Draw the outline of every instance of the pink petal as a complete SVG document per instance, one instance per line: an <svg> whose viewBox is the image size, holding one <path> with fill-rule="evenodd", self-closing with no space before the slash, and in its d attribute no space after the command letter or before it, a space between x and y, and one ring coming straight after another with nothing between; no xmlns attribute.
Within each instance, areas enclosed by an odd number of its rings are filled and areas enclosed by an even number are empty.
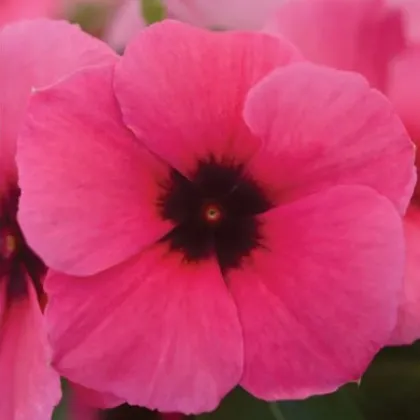
<svg viewBox="0 0 420 420"><path fill-rule="evenodd" d="M396 211L388 200L366 187L345 186L334 188L277 208L261 216L262 230L262 247L251 256L241 269L230 273L228 280L238 308L244 335L245 357L244 373L241 385L257 397L269 400L304 398L314 394L330 392L349 381L359 379L376 352L386 343L396 322L397 296L401 289L404 264L403 254L404 248L401 221Z"/></svg>
<svg viewBox="0 0 420 420"><path fill-rule="evenodd" d="M46 288L50 298L46 313L50 328L50 334L55 354L55 364L61 373L71 380L102 392L109 392L128 401L132 405L138 405L166 412L178 412L193 413L212 410L217 406L223 396L237 384L242 372L242 336L235 306L215 261L211 260L198 264L186 264L180 254L168 253L167 247L153 248L127 262L90 278L76 278L53 273L46 281Z"/></svg>
<svg viewBox="0 0 420 420"><path fill-rule="evenodd" d="M0 389L0 419L5 420L16 420L20 419L43 420L50 419L54 407L59 401L61 394L59 376L49 365L50 354L44 327L44 322L34 289L28 280L29 295L21 300L11 302L0 320L0 370L1 374Z"/></svg>
<svg viewBox="0 0 420 420"><path fill-rule="evenodd" d="M402 54L396 58L392 64L388 95L395 106L412 137L413 141L420 145L420 52L420 45L408 49Z"/></svg>
<svg viewBox="0 0 420 420"><path fill-rule="evenodd" d="M34 95L28 109L28 118L22 133L18 157L22 194L20 204L19 219L29 244L33 247L50 267L73 275L90 275L119 263L159 239L170 230L171 225L161 219L157 203L160 192L159 186L167 174L167 169L145 150L122 123L112 90L113 66L87 69L76 74L61 83Z"/></svg>
<svg viewBox="0 0 420 420"><path fill-rule="evenodd" d="M391 340L390 344L410 344L420 338L420 210L415 204L409 208L409 210L404 220L406 244L406 269L404 293L399 311L398 323Z"/></svg>
<svg viewBox="0 0 420 420"><path fill-rule="evenodd" d="M42 17L53 16L57 11L57 0L8 0L0 2L0 26L10 22L25 19L30 19Z"/></svg>
<svg viewBox="0 0 420 420"><path fill-rule="evenodd" d="M116 12L108 28L107 29L103 38L108 44L116 50L119 51L123 50L128 42L132 39L137 32L145 27L145 23L141 16L139 0L126 0Z"/></svg>
<svg viewBox="0 0 420 420"><path fill-rule="evenodd" d="M274 68L286 64L292 60L295 52L291 46L267 35L255 33L214 33L171 21L166 21L145 29L128 46L125 55L116 68L115 83L116 94L120 104L125 122L148 147L185 175L195 168L198 159L204 159L210 156L235 158L240 162L250 157L260 145L259 140L252 136L242 120L241 111L248 89Z"/></svg>
<svg viewBox="0 0 420 420"><path fill-rule="evenodd" d="M169 15L175 18L198 26L231 29L247 29L256 30L261 29L264 23L280 4L286 0L261 0L257 1L251 0L164 0Z"/></svg>
<svg viewBox="0 0 420 420"><path fill-rule="evenodd" d="M114 62L116 57L110 48L103 43L83 33L78 27L64 22L39 19L32 21L25 21L8 26L0 32L0 135L0 166L1 170L0 185L0 193L5 187L4 182L16 182L16 169L14 161L17 134L20 128L32 88L51 84L68 74L82 67L89 65Z"/></svg>
<svg viewBox="0 0 420 420"><path fill-rule="evenodd" d="M272 194L277 201L283 201L323 189L328 186L342 184L360 184L370 186L393 201L402 214L405 210L412 194L415 181L414 166L414 147L390 103L377 91L370 89L363 78L355 74L343 72L306 63L298 63L276 71L251 90L244 111L245 119L254 133L264 139L265 147L254 157L249 169Z"/></svg>
<svg viewBox="0 0 420 420"><path fill-rule="evenodd" d="M286 2L279 9L274 20L267 27L269 32L280 33L285 36L299 48L305 57L314 62L345 70L353 70L361 73L376 87L384 90L387 82L387 66L394 56L405 47L401 12L397 10L388 8L383 0L294 0Z"/></svg>
<svg viewBox="0 0 420 420"><path fill-rule="evenodd" d="M420 2L417 0L388 0L388 3L399 8L402 12L404 16L404 28L409 41L414 42L420 42Z"/></svg>
<svg viewBox="0 0 420 420"><path fill-rule="evenodd" d="M93 407L105 409L113 408L122 404L125 402L123 399L119 398L114 395L107 393L101 393L91 389L72 383L71 386L71 390L72 402L81 410L90 411L87 407Z"/></svg>

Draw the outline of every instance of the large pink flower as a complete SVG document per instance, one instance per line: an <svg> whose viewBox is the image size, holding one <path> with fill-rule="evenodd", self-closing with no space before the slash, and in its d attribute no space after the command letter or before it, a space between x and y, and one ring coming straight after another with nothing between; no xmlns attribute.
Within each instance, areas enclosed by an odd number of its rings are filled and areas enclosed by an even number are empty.
<svg viewBox="0 0 420 420"><path fill-rule="evenodd" d="M259 33L213 33L170 21L142 30L116 65L85 70L32 96L17 156L23 190L19 218L29 242L55 271L45 281L50 300L46 312L56 367L68 378L98 391L108 392L135 404L170 412L198 412L215 409L221 398L238 383L255 395L264 399L297 398L331 391L347 381L358 379L376 352L387 341L396 321L397 299L403 280L403 236L400 215L405 212L413 189L414 148L389 102L360 76L296 61L294 48L280 39Z"/></svg>
<svg viewBox="0 0 420 420"><path fill-rule="evenodd" d="M388 3L384 0L292 0L279 9L274 20L270 22L267 29L271 32L281 33L297 45L305 57L315 62L337 68L360 72L375 86L381 89L392 101L415 143L420 146L420 79L419 75L420 63L420 37L416 37L413 28L420 28L420 13L415 14L414 10L420 11L420 7L409 0L393 0ZM400 310L400 319L392 343L409 343L420 338L420 267L418 261L418 249L420 245L420 216L416 216L415 212L420 212L419 201L420 185L417 185L415 198L405 222L407 241L407 260L406 285L402 304ZM394 163L391 158L389 171Z"/></svg>
<svg viewBox="0 0 420 420"><path fill-rule="evenodd" d="M30 21L6 26L0 33L0 241L0 370L1 374L0 389L0 419L5 420L25 419L38 420L48 420L54 406L60 398L60 385L58 376L49 365L50 354L39 301L43 298L42 281L46 267L27 245L16 220L19 190L15 161L16 141L31 90L35 87L54 83L68 73L86 65L111 63L115 57L105 45L85 35L77 28L63 22L51 22L43 20Z"/></svg>

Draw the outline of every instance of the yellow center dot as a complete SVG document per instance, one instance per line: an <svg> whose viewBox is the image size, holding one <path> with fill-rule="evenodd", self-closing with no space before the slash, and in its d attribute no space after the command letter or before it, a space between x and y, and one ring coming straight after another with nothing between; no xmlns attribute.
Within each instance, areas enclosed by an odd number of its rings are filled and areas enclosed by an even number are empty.
<svg viewBox="0 0 420 420"><path fill-rule="evenodd" d="M4 238L3 253L6 258L8 258L12 255L13 255L16 250L17 246L16 238L12 235L11 234L7 234Z"/></svg>
<svg viewBox="0 0 420 420"><path fill-rule="evenodd" d="M212 223L217 222L221 219L222 215L222 213L219 207L215 205L210 205L205 208L204 216L207 221Z"/></svg>

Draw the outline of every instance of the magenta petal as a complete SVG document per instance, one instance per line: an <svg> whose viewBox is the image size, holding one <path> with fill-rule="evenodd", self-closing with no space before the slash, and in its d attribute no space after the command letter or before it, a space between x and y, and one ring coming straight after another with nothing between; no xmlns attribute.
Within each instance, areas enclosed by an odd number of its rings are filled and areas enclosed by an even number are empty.
<svg viewBox="0 0 420 420"><path fill-rule="evenodd" d="M254 252L241 268L228 275L230 288L237 304L244 335L245 360L242 386L256 396L268 400L304 398L314 394L330 392L347 382L359 379L377 351L387 342L396 322L398 296L401 290L404 265L404 249L402 227L400 217L390 202L369 188L348 186L337 187L279 207L259 217L262 224L261 240L262 247Z"/></svg>
<svg viewBox="0 0 420 420"><path fill-rule="evenodd" d="M117 57L106 44L82 32L79 27L65 22L40 19L31 21L25 21L7 26L0 33L0 166L2 174L0 181L0 193L4 188L4 182L16 182L16 170L14 160L17 137L26 108L29 96L33 88L52 84L77 69L89 65L110 63L115 61Z"/></svg>
<svg viewBox="0 0 420 420"><path fill-rule="evenodd" d="M260 141L251 134L241 118L243 104L249 88L275 68L289 63L296 55L295 49L285 42L267 35L256 33L214 33L172 21L166 21L145 29L128 45L124 56L116 68L115 81L115 91L122 110L124 121L147 146L186 176L196 167L198 159L205 159L212 155L217 158L226 157L242 162L251 156L260 145Z"/></svg>
<svg viewBox="0 0 420 420"><path fill-rule="evenodd" d="M157 204L160 193L159 185L165 180L167 169L145 150L122 123L112 90L112 66L87 69L50 88L36 93L30 102L27 120L21 136L18 157L19 170L22 193L19 212L19 219L28 242L51 268L77 275L89 275L112 266L135 254L167 233L171 225L161 219Z"/></svg>
<svg viewBox="0 0 420 420"><path fill-rule="evenodd" d="M299 63L277 70L252 89L245 106L245 119L254 133L264 139L264 146L251 162L249 170L268 190L272 190L273 199L280 201L322 190L327 187L342 184L358 184L370 186L391 200L403 214L406 209L413 191L415 180L414 162L415 150L405 129L388 100L377 91L370 89L366 81L359 75L318 66L308 63Z"/></svg>
<svg viewBox="0 0 420 420"><path fill-rule="evenodd" d="M405 286L401 304L400 305L397 326L392 336L390 344L410 344L420 338L420 209L414 205L410 207L404 220L404 224L406 243L406 263Z"/></svg>
<svg viewBox="0 0 420 420"><path fill-rule="evenodd" d="M223 396L239 382L242 371L242 336L235 305L227 289L217 264L212 260L198 264L187 264L179 254L168 253L166 248L156 247L120 265L92 277L77 278L51 273L46 282L46 289L50 297L46 312L52 342L55 353L55 365L64 376L87 387L103 392L108 392L127 400L129 404L144 406L166 412L178 412L193 413L212 410L217 406Z"/></svg>
<svg viewBox="0 0 420 420"><path fill-rule="evenodd" d="M4 311L0 323L0 370L1 374L0 389L0 420L15 420L19 419L46 420L51 418L53 409L60 399L61 393L59 376L50 366L50 352L45 331L44 322L34 289L28 280L29 295L21 300L11 302L9 307Z"/></svg>

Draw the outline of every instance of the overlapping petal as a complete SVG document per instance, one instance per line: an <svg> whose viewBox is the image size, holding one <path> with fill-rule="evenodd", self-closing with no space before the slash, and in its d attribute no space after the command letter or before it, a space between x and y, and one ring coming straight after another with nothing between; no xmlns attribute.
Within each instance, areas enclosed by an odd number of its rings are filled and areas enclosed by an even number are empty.
<svg viewBox="0 0 420 420"><path fill-rule="evenodd" d="M0 33L0 167L1 174L0 181L0 194L11 183L17 183L16 174L15 160L17 138L25 112L29 96L34 88L52 84L81 67L90 65L110 63L116 61L116 56L107 45L85 34L76 26L60 21L50 21L43 19L38 19L31 21L24 21L10 25L2 29Z"/></svg>
<svg viewBox="0 0 420 420"><path fill-rule="evenodd" d="M216 262L212 260L197 264L185 264L181 254L168 253L167 247L159 246L93 277L77 278L52 273L46 280L46 289L50 297L46 313L49 323L50 335L55 353L55 365L62 374L76 382L100 391L109 392L122 397L132 404L155 408L165 412L195 413L214 409L224 395L238 383L242 372L242 336L235 305L226 287Z"/></svg>
<svg viewBox="0 0 420 420"><path fill-rule="evenodd" d="M269 400L304 398L316 394L331 392L347 382L359 379L378 350L387 342L396 322L397 308L404 268L404 246L401 220L392 204L369 188L347 186L333 188L277 208L259 217L261 225L261 247L248 258L241 267L228 275L228 283L237 304L244 335L245 361L241 384L255 396Z"/></svg>
<svg viewBox="0 0 420 420"><path fill-rule="evenodd" d="M278 203L335 185L357 184L370 186L391 200L403 215L407 207L415 184L414 163L415 149L392 106L379 92L372 90L361 76L307 63L297 63L276 71L251 90L244 111L245 119L254 133L263 139L264 146L250 163L249 172L261 182Z"/></svg>
<svg viewBox="0 0 420 420"><path fill-rule="evenodd" d="M20 171L20 181L23 191L20 206L19 219L29 244L35 248L48 266L64 272L79 275L88 275L108 268L135 254L162 237L170 230L171 224L163 220L159 213L158 202L161 191L159 187L165 180L168 170L138 142L122 122L112 89L113 65L84 70L53 87L34 94L28 109L28 117L21 136L19 157Z"/></svg>
<svg viewBox="0 0 420 420"><path fill-rule="evenodd" d="M257 82L276 67L288 64L296 57L296 51L287 43L267 35L254 33L213 33L176 22L166 21L143 30L128 46L125 55L116 67L115 80L115 90L125 122L144 143L149 148L163 158L187 177L196 168L198 160L211 156L236 160L240 162L249 158L260 146L260 141L251 134L242 119L242 109L248 90Z"/></svg>

